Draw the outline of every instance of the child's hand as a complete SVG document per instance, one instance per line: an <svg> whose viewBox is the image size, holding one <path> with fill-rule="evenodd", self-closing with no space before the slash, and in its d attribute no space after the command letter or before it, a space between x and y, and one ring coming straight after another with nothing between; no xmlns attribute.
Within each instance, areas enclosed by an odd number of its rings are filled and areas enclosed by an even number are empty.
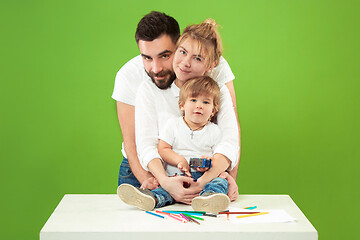
<svg viewBox="0 0 360 240"><path fill-rule="evenodd" d="M188 163L185 158L184 159L180 161L177 165L177 168L184 172L185 175L191 177L190 168Z"/></svg>
<svg viewBox="0 0 360 240"><path fill-rule="evenodd" d="M200 172L204 172L208 170L210 168L204 168L198 167L197 166L196 171Z"/></svg>
<svg viewBox="0 0 360 240"><path fill-rule="evenodd" d="M207 168L203 168L197 167L196 170L200 172L204 172L208 170L210 168L205 167ZM208 160L212 159L211 158L211 157L205 155L201 155L203 156L200 156L200 158L204 158Z"/></svg>
<svg viewBox="0 0 360 240"><path fill-rule="evenodd" d="M151 177L147 179L142 183L143 184L139 187L143 189L153 190L158 188L159 184L158 180L154 177Z"/></svg>

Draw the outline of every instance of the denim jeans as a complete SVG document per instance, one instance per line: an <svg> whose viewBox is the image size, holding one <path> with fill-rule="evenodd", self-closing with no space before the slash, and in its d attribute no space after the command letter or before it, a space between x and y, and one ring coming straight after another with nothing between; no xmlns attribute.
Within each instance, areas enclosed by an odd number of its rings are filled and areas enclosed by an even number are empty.
<svg viewBox="0 0 360 240"><path fill-rule="evenodd" d="M128 159L127 159L124 157L122 162L121 163L119 171L118 184L118 186L124 183L126 183L132 185L136 187L140 187L141 185L140 183L135 176L132 171L129 164Z"/></svg>
<svg viewBox="0 0 360 240"><path fill-rule="evenodd" d="M210 182L206 184L201 192L200 191L200 196L207 192L214 193L221 193L226 194L228 193L229 185L226 179L221 178L217 177ZM151 191L156 198L157 198L158 202L155 207L158 208L175 203L175 199L164 189L160 186L158 186L160 187ZM204 172L192 172L192 178L196 180L202 176Z"/></svg>

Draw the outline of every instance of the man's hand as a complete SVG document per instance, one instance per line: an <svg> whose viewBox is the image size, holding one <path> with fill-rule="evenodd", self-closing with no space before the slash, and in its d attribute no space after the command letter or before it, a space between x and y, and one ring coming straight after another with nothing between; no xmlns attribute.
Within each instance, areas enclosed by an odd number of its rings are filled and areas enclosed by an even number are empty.
<svg viewBox="0 0 360 240"><path fill-rule="evenodd" d="M159 187L159 183L155 177L151 177L149 178L144 181L143 182L140 188L151 190L155 189Z"/></svg>
<svg viewBox="0 0 360 240"><path fill-rule="evenodd" d="M165 178L161 181L161 185L176 201L181 202L187 204L191 204L193 198L199 195L199 194L202 189L195 185L194 183L195 183L193 179L189 177L183 176L175 176L173 177L169 177ZM184 182L188 182L190 183L190 187L188 188L184 188L183 184Z"/></svg>
<svg viewBox="0 0 360 240"><path fill-rule="evenodd" d="M218 176L227 180L229 184L229 189L228 194L227 194L231 201L235 201L238 197L239 196L237 183L236 182L234 178L229 174L226 172L224 172L222 173Z"/></svg>

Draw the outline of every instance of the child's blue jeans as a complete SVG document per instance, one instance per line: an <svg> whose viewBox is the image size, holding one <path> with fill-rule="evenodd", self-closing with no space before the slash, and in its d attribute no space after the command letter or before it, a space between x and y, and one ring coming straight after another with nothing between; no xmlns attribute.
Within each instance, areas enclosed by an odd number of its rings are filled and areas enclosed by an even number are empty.
<svg viewBox="0 0 360 240"><path fill-rule="evenodd" d="M206 184L200 194L201 195L208 192L213 193L221 193L226 194L228 193L229 185L226 179L218 177ZM158 186L160 187L151 191L156 198L157 198L158 202L156 205L156 208L162 207L168 205L175 203L175 199L164 189L160 186ZM200 178L203 174L203 172L192 172L192 179L196 179Z"/></svg>

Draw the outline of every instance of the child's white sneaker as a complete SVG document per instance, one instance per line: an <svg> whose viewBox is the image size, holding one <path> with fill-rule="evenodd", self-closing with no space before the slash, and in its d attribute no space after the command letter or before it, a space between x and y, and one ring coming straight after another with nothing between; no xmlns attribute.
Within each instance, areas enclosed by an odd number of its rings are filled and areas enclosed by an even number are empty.
<svg viewBox="0 0 360 240"><path fill-rule="evenodd" d="M230 199L229 198L226 194L218 193L212 193L208 192L201 195L202 196L195 197L192 201L192 208L196 211L203 211L215 213L223 211L227 209L230 203Z"/></svg>
<svg viewBox="0 0 360 240"><path fill-rule="evenodd" d="M129 184L122 184L118 187L117 192L117 194L123 202L129 205L134 206L140 209L147 211L153 210L155 208L156 202L154 195L152 194L150 190L138 188L133 186Z"/></svg>

